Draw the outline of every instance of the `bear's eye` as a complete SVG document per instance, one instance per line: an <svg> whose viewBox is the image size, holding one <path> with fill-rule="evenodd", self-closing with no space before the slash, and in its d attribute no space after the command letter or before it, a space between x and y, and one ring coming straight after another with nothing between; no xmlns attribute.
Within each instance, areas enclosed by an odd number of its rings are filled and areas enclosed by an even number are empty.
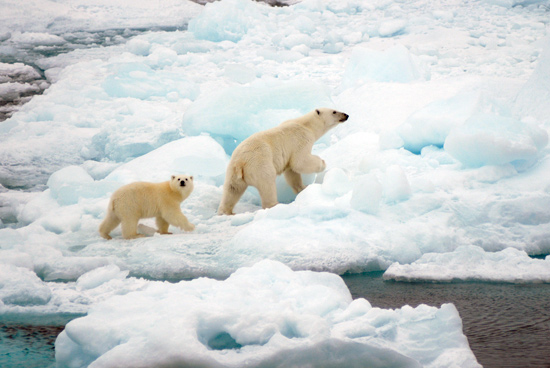
<svg viewBox="0 0 550 368"><path fill-rule="evenodd" d="M185 178L185 181L188 181L188 178Z"/></svg>

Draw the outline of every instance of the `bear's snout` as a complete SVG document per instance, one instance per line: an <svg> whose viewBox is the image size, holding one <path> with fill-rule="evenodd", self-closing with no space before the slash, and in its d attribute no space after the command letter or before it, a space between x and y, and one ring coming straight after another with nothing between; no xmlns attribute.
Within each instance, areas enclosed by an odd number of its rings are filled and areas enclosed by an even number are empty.
<svg viewBox="0 0 550 368"><path fill-rule="evenodd" d="M180 186L186 186L186 185L185 181L181 181L180 184Z"/></svg>
<svg viewBox="0 0 550 368"><path fill-rule="evenodd" d="M349 117L349 115L344 113L343 114L342 112L343 116L340 121L341 122L342 122L346 121Z"/></svg>

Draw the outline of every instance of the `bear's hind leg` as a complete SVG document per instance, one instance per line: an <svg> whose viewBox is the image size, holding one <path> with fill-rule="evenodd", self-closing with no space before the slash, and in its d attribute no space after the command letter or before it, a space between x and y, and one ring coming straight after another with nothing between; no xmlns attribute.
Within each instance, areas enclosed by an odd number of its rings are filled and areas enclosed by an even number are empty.
<svg viewBox="0 0 550 368"><path fill-rule="evenodd" d="M223 194L221 202L218 209L218 216L223 214L228 215L233 215L233 209L236 204L240 199L249 185L243 182L238 184L232 183L225 183L223 189Z"/></svg>
<svg viewBox="0 0 550 368"><path fill-rule="evenodd" d="M157 216L156 219L156 223L158 230L159 233L162 234L173 234L169 232L168 233L169 223L160 216Z"/></svg>
<svg viewBox="0 0 550 368"><path fill-rule="evenodd" d="M257 186L256 187L260 195L263 209L270 208L278 204L277 195L277 191L276 187L275 178L273 178L265 181L265 182Z"/></svg>
<svg viewBox="0 0 550 368"><path fill-rule="evenodd" d="M138 223L139 219L124 219L121 226L122 228L122 234L124 239L132 239L142 237L145 235L139 234L137 232Z"/></svg>
<svg viewBox="0 0 550 368"><path fill-rule="evenodd" d="M119 225L121 221L120 220L112 211L108 210L108 212L105 218L102 222L99 227L99 232L102 237L108 240L112 239L113 238L109 235L111 231L112 231Z"/></svg>
<svg viewBox="0 0 550 368"><path fill-rule="evenodd" d="M301 174L297 173L291 169L287 169L284 173L284 174L286 181L296 194L300 193L305 187L302 180Z"/></svg>

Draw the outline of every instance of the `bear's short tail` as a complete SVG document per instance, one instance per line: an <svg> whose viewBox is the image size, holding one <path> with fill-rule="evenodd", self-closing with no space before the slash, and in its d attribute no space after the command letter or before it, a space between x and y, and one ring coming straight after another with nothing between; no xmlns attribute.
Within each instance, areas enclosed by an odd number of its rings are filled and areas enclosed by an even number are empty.
<svg viewBox="0 0 550 368"><path fill-rule="evenodd" d="M107 240L111 239L110 232L120 224L120 219L115 215L114 210L114 201L110 200L108 205L106 217L101 223L98 230L100 235Z"/></svg>
<svg viewBox="0 0 550 368"><path fill-rule="evenodd" d="M233 172L232 175L233 179L238 179L236 180L244 181L245 176L244 175L244 164L241 162L236 162L236 163L233 168Z"/></svg>

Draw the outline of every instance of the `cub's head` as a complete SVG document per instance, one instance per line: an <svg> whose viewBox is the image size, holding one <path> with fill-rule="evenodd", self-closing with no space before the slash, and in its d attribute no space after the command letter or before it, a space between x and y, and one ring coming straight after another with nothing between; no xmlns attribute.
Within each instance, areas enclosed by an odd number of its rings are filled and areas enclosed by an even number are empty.
<svg viewBox="0 0 550 368"><path fill-rule="evenodd" d="M193 176L183 175L172 175L171 178L170 182L170 186L174 191L178 191L183 193L190 194L192 191L194 187L193 182Z"/></svg>
<svg viewBox="0 0 550 368"><path fill-rule="evenodd" d="M324 122L325 126L325 132L332 128L348 119L349 115L332 109L326 108L317 108L314 113Z"/></svg>

